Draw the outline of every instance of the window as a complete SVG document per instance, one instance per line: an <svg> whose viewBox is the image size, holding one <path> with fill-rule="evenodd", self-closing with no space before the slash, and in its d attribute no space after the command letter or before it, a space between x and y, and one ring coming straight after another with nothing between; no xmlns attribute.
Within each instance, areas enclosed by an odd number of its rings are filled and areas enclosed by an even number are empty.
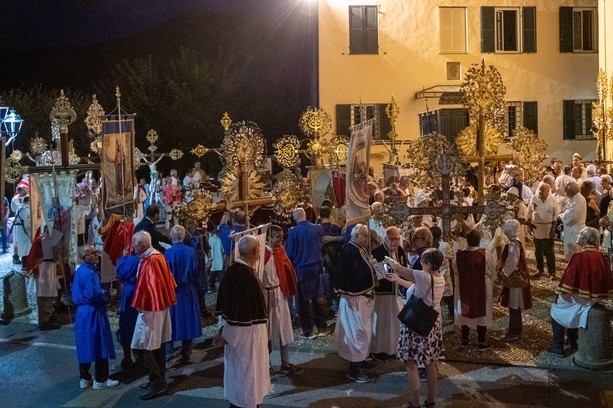
<svg viewBox="0 0 613 408"><path fill-rule="evenodd" d="M364 111L364 120L374 119L372 138L374 140L388 139L388 134L392 130L391 123L388 118L385 111L387 104L361 104ZM336 134L341 135L350 136L349 127L353 126L362 122L362 117L359 104L341 104L336 106L337 124Z"/></svg>
<svg viewBox="0 0 613 408"><path fill-rule="evenodd" d="M565 100L563 103L563 135L564 139L577 140L594 139L591 129L592 127L592 103L597 101L595 100Z"/></svg>
<svg viewBox="0 0 613 408"><path fill-rule="evenodd" d="M519 51L519 21L518 17L519 11L518 9L496 9L495 14L495 26L496 52L515 52Z"/></svg>
<svg viewBox="0 0 613 408"><path fill-rule="evenodd" d="M466 7L439 7L440 27L440 53L467 53L466 16Z"/></svg>
<svg viewBox="0 0 613 408"><path fill-rule="evenodd" d="M378 9L376 5L366 5L364 6L349 6L349 26L350 54L378 54Z"/></svg>
<svg viewBox="0 0 613 408"><path fill-rule="evenodd" d="M485 7L481 7L481 53L532 53L536 52L536 7L519 7L511 8Z"/></svg>
<svg viewBox="0 0 613 408"><path fill-rule="evenodd" d="M597 35L598 30L597 25L597 14L596 9L584 8L560 7L560 13L559 17L560 23L560 52L596 52L598 40Z"/></svg>
<svg viewBox="0 0 613 408"><path fill-rule="evenodd" d="M518 126L522 126L538 134L538 107L537 102L510 101L506 102L507 108L507 130L505 133L505 138L509 138L514 136L515 130Z"/></svg>

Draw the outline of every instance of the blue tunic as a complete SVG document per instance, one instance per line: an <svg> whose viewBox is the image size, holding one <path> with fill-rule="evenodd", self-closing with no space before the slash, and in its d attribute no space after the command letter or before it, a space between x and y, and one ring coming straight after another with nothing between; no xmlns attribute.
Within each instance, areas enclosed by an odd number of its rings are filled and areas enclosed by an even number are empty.
<svg viewBox="0 0 613 408"><path fill-rule="evenodd" d="M75 337L78 362L87 363L109 357L115 359L115 353L110 325L106 312L106 305L109 300L108 293L102 290L99 272L97 267L83 263L75 272L72 288L72 301L77 307L75 319Z"/></svg>
<svg viewBox="0 0 613 408"><path fill-rule="evenodd" d="M119 343L131 342L138 314L137 310L131 306L132 299L134 295L139 261L139 255L133 255L129 256L123 256L118 260L116 273L123 286L119 306L119 328L117 332Z"/></svg>
<svg viewBox="0 0 613 408"><path fill-rule="evenodd" d="M176 296L177 304L169 309L172 327L172 341L190 340L202 335L200 316L200 304L197 293L196 286L200 266L196 250L180 242L175 244L164 253L165 258L176 282Z"/></svg>

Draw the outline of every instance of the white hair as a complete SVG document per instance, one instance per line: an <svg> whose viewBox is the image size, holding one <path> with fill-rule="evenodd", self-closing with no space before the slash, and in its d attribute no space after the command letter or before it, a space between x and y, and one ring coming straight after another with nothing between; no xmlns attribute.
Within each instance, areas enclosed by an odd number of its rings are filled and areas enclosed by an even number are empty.
<svg viewBox="0 0 613 408"><path fill-rule="evenodd" d="M518 220L514 219L510 219L506 220L503 226L503 232L512 239L516 239L518 237L520 224Z"/></svg>
<svg viewBox="0 0 613 408"><path fill-rule="evenodd" d="M600 234L598 230L594 228L590 227L584 227L580 232L577 237L577 243L581 246L590 245L598 247L600 243Z"/></svg>
<svg viewBox="0 0 613 408"><path fill-rule="evenodd" d="M298 222L306 220L306 213L304 209L302 208L297 208L293 210L292 214L295 221Z"/></svg>
<svg viewBox="0 0 613 408"><path fill-rule="evenodd" d="M184 227L180 225L176 225L171 228L170 233L171 240L174 242L180 242L184 240L186 235L186 231Z"/></svg>
<svg viewBox="0 0 613 408"><path fill-rule="evenodd" d="M596 174L597 170L595 165L591 164L586 167L587 174L590 176L596 176Z"/></svg>
<svg viewBox="0 0 613 408"><path fill-rule="evenodd" d="M353 240L358 237L356 236L359 234L368 234L368 226L364 224L359 223L354 226L354 227L351 232L351 239Z"/></svg>
<svg viewBox="0 0 613 408"><path fill-rule="evenodd" d="M134 234L132 238L132 242L133 246L136 244L140 243L144 245L147 248L151 247L151 236L148 232L144 231L139 231Z"/></svg>

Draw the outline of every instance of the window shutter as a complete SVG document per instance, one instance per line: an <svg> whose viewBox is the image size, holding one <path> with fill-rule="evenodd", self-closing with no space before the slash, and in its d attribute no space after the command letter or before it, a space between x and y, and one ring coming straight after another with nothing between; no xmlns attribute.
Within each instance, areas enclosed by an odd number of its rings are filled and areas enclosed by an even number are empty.
<svg viewBox="0 0 613 408"><path fill-rule="evenodd" d="M573 7L560 7L559 18L560 46L560 52L564 53L569 52L573 52Z"/></svg>
<svg viewBox="0 0 613 408"><path fill-rule="evenodd" d="M378 104L378 115L377 120L379 128L379 138L385 140L389 139L388 134L392 130L392 126L390 121L386 114L386 110L387 104Z"/></svg>
<svg viewBox="0 0 613 408"><path fill-rule="evenodd" d="M522 40L523 44L522 48L522 52L527 53L535 53L537 44L536 43L537 38L536 35L536 7L522 7Z"/></svg>
<svg viewBox="0 0 613 408"><path fill-rule="evenodd" d="M350 54L363 54L365 51L365 42L363 26L363 6L349 6L349 38L350 42L349 47Z"/></svg>
<svg viewBox="0 0 613 408"><path fill-rule="evenodd" d="M575 139L575 129L574 106L574 100L563 100L563 140L571 140Z"/></svg>
<svg viewBox="0 0 613 408"><path fill-rule="evenodd" d="M350 136L349 129L351 126L351 104L340 104L336 106L336 135Z"/></svg>
<svg viewBox="0 0 613 408"><path fill-rule="evenodd" d="M495 53L495 8L482 6L481 9L481 53Z"/></svg>
<svg viewBox="0 0 613 408"><path fill-rule="evenodd" d="M454 46L453 43L453 14L451 8L443 7L439 7L440 41L440 53L447 53L452 52Z"/></svg>
<svg viewBox="0 0 613 408"><path fill-rule="evenodd" d="M365 6L364 10L364 14L365 20L363 24L365 44L365 48L364 53L371 54L378 54L378 13L377 6Z"/></svg>
<svg viewBox="0 0 613 408"><path fill-rule="evenodd" d="M523 102L523 126L537 134L538 134L538 104L535 100L534 102Z"/></svg>

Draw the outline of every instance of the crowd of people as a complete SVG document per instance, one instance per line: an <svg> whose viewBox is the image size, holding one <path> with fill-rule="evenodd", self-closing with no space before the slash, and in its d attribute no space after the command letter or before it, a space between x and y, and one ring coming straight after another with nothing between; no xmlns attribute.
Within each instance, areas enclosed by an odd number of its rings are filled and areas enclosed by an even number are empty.
<svg viewBox="0 0 613 408"><path fill-rule="evenodd" d="M235 242L233 236L249 229L249 217L241 210L226 211L218 225L209 224L205 230L188 221L182 226L175 221L161 227L163 209L172 207L174 200L187 199L205 178L198 165L186 174L181 191L176 171L171 171L157 204L143 180L134 188L136 222L131 239L109 274L104 272L104 241L114 239L101 233L98 213L99 193L95 182L81 182L77 188L77 205L80 209L79 248L80 265L74 274L71 297L76 308L75 331L81 388L101 389L120 385L108 375L115 370L129 370L137 364L147 370L149 380L142 388L141 399L151 399L168 391L164 371L175 363L190 364L193 341L202 335L201 315L206 314L205 293L217 293L218 334L212 339L215 345L224 347L224 392L232 407L254 407L261 404L277 374L300 375L303 369L291 363L289 346L294 340L293 323L300 326L302 340L308 341L334 333L334 344L340 357L347 361L347 378L358 383L369 382L368 370L393 358L406 362L410 407L435 407L437 378L436 362L443 352L443 326L454 324L460 328L461 347L472 347L471 330L477 331L476 351L486 352L494 346L487 333L495 301L508 310L508 330L499 341L514 342L523 336L522 313L532 307L531 280L544 277L546 267L551 280L560 280L551 313L553 342L549 352L562 357L578 348L576 329L585 326L590 307L613 293L610 261L598 249L602 246L610 251L613 222L611 177L590 164L585 169L576 153L569 167L554 158L536 182L522 180L517 167L501 162L489 177L488 200L504 200L508 212L498 221L478 214L458 215L452 223L451 239L444 239L441 220L432 215L414 216L396 226L385 211L391 196L413 207L441 206L441 194L418 190L406 176L384 183L371 172L368 185L371 203L371 217L356 224L345 224L345 209L326 199L316 210L308 203L293 210L291 225L270 225L262 272L257 270L262 243L250 234ZM39 310L39 326L42 331L58 327L52 312L63 284L53 252L63 234L56 226L41 226L42 261L34 274ZM20 185L10 205L5 200L6 214L12 213L12 233L16 260L26 267L31 244L27 185ZM411 297L419 298L439 314L427 335L419 334L396 317ZM115 353L106 307L115 291L120 290L118 339L124 358L109 367ZM474 180L469 173L452 186L454 205L474 206ZM562 275L556 268L554 240L561 239L569 266ZM537 271L529 271L526 254L526 239L533 242ZM281 364L275 369L269 358L273 347L280 350ZM422 406L419 401L420 381L427 381L428 394ZM502 286L498 300L494 296L497 282ZM91 363L95 363L95 375L89 374Z"/></svg>

